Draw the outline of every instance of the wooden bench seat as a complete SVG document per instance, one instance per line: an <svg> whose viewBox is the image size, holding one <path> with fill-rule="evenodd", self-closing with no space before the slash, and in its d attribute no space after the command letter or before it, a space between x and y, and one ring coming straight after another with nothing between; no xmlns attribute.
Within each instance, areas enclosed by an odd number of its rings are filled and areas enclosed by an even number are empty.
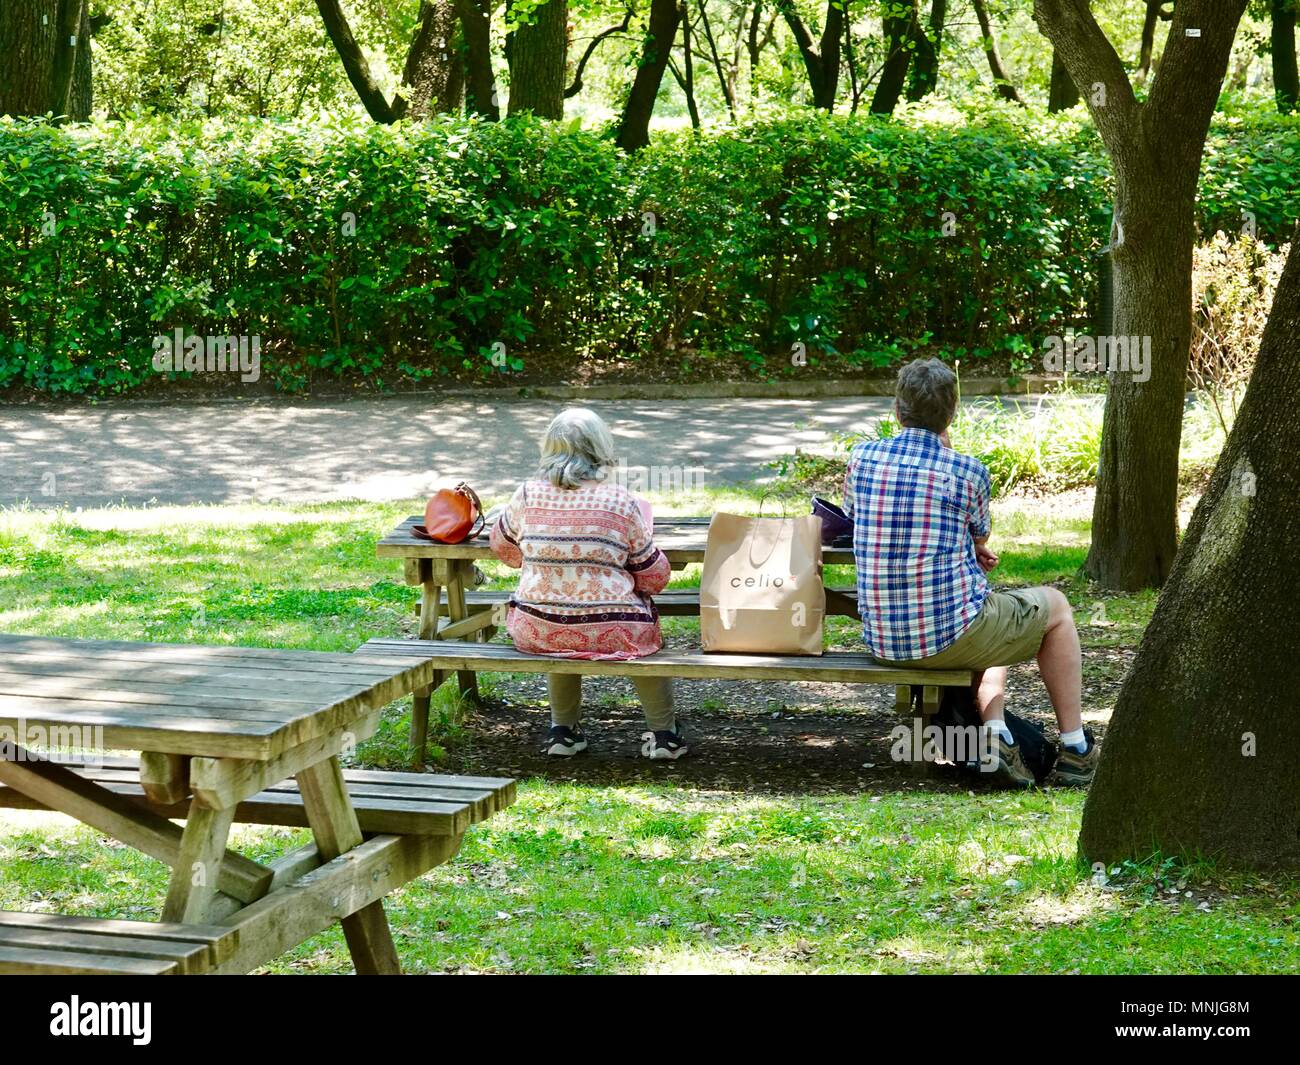
<svg viewBox="0 0 1300 1065"><path fill-rule="evenodd" d="M433 688L460 670L530 673L669 677L687 679L720 679L766 681L810 681L862 684L886 684L895 686L895 707L901 714L918 714L924 728L939 708L942 687L970 687L973 672L962 669L936 670L908 669L882 665L864 653L832 651L819 656L716 654L697 652L663 651L643 658L617 661L583 660L526 654L509 645L446 640L380 639L369 640L359 651L389 655L408 655L437 663L439 671L435 676ZM423 761L424 722L418 720L421 707L415 706L412 714L414 758Z"/></svg>
<svg viewBox="0 0 1300 1065"><path fill-rule="evenodd" d="M515 782L507 778L454 776L432 774L346 769L342 772L362 831L370 835L379 833L455 836L515 802ZM148 798L141 783L138 758L111 758L94 767L62 762L75 773L122 795L167 818L185 819L189 811L189 802L155 803ZM238 804L235 822L308 828L305 806L294 779L285 780ZM0 785L0 807L43 810L44 806L13 788Z"/></svg>
<svg viewBox="0 0 1300 1065"><path fill-rule="evenodd" d="M213 925L166 924L9 911L0 911L0 975L198 975L208 973L233 953L239 936L235 929Z"/></svg>
<svg viewBox="0 0 1300 1065"><path fill-rule="evenodd" d="M595 675L655 676L676 678L798 681L931 686L970 686L972 671L908 669L882 665L864 653L832 651L819 656L722 654L697 652L664 651L639 659L612 661L575 659L526 654L509 645L442 640L380 639L368 640L360 652L407 655L436 662L441 671L467 670L524 673L561 673Z"/></svg>

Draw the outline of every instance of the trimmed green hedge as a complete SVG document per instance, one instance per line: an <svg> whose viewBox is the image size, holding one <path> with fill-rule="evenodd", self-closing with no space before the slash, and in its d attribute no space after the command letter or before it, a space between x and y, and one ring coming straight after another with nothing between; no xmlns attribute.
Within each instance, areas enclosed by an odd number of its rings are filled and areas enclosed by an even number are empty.
<svg viewBox="0 0 1300 1065"><path fill-rule="evenodd" d="M491 124L459 120L396 128L357 124L117 124L58 130L31 121L0 120L0 385L60 394L123 392L155 378L152 338L173 333L261 337L262 371L282 387L300 388L314 376L364 375L380 384L476 371L505 375L523 368L531 352L573 352L573 360L635 356L669 358L684 350L751 362L760 373L787 369L796 346L841 365L886 364L920 346L976 356L1027 351L1033 339L1087 313L1109 216L1109 178L1093 134L1074 120L1044 119L1019 124L991 115L957 124L903 124L805 113L716 133L666 136L629 160L598 134L529 120ZM1278 241L1300 211L1295 175L1300 120L1233 120L1214 133L1203 176L1203 225L1240 226L1240 210L1251 210L1262 237Z"/></svg>

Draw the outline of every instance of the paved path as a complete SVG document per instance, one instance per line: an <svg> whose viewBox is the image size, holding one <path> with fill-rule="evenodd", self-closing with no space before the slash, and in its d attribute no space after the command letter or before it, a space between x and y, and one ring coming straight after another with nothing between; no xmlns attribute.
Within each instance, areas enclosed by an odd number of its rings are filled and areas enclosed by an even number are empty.
<svg viewBox="0 0 1300 1065"><path fill-rule="evenodd" d="M83 507L154 502L161 504L268 501L393 500L421 497L438 481L464 479L486 494L506 493L534 467L539 439L548 421L564 405L553 401L492 402L468 398L397 397L358 400L151 405L122 403L72 409L0 408L0 504ZM650 466L712 486L771 476L764 463L796 449L824 446L832 433L863 426L889 409L889 399L874 398L594 401L589 404L610 422L633 484Z"/></svg>

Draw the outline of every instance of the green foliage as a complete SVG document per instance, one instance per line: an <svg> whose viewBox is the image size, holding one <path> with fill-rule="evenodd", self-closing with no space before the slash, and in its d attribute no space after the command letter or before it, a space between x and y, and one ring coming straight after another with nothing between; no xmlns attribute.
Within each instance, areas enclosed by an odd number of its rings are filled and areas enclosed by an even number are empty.
<svg viewBox="0 0 1300 1065"><path fill-rule="evenodd" d="M976 400L961 406L949 432L955 450L975 457L988 467L995 497L1017 487L1029 485L1049 492L1093 484L1099 464L1104 400L1096 395L1067 394L1008 407L998 400L987 404ZM784 487L792 491L812 489L839 496L850 450L861 440L893 436L899 426L890 415L866 429L837 435L833 453L796 453L773 463ZM1190 407L1184 420L1180 466L1183 480L1192 485L1209 474L1231 426L1231 416L1220 411L1220 405L1200 401Z"/></svg>
<svg viewBox="0 0 1300 1065"><path fill-rule="evenodd" d="M309 0L278 0L273 5L256 0L185 0L180 5L166 0L106 0L91 6L110 17L94 36L94 98L96 109L114 117L147 113L188 118L217 115L296 116L323 108L354 107L360 113L361 107L322 25L318 8ZM374 43L381 52L400 56L403 39L409 40L416 5L398 5L390 20L369 5L351 5L354 29L364 45ZM401 24L383 34L401 16Z"/></svg>
<svg viewBox="0 0 1300 1065"><path fill-rule="evenodd" d="M56 130L35 121L0 119L0 372L0 385L53 394L113 394L154 381L153 337L173 334L261 337L262 372L283 389L302 389L317 377L365 379L380 389L404 380L516 373L533 353L572 353L573 361L640 356L745 359L762 375L791 371L791 351L802 343L810 366L887 365L920 348L953 356L1018 355L1088 310L1111 192L1094 136L1074 119L1019 119L991 109L977 117L895 123L806 112L701 136L666 136L630 160L597 133L524 119L494 124L456 118L390 128L353 120L312 123L135 120ZM1211 205L1249 186L1263 239L1278 240L1283 220L1300 212L1300 196L1282 170L1260 171L1249 152L1220 148L1206 165ZM1215 143L1236 145L1257 140L1254 124L1234 120ZM1296 125L1259 119L1274 139ZM1274 151L1294 152L1294 135Z"/></svg>

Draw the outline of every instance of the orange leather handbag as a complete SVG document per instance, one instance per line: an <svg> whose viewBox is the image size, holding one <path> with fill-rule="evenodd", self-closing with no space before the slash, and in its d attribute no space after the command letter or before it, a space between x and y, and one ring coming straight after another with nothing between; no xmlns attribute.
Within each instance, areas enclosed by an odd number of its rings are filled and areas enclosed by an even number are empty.
<svg viewBox="0 0 1300 1065"><path fill-rule="evenodd" d="M439 543L456 544L472 538L481 531L484 519L480 500L476 493L463 481L451 489L441 489L430 498L426 506L423 525L412 526L413 535Z"/></svg>

